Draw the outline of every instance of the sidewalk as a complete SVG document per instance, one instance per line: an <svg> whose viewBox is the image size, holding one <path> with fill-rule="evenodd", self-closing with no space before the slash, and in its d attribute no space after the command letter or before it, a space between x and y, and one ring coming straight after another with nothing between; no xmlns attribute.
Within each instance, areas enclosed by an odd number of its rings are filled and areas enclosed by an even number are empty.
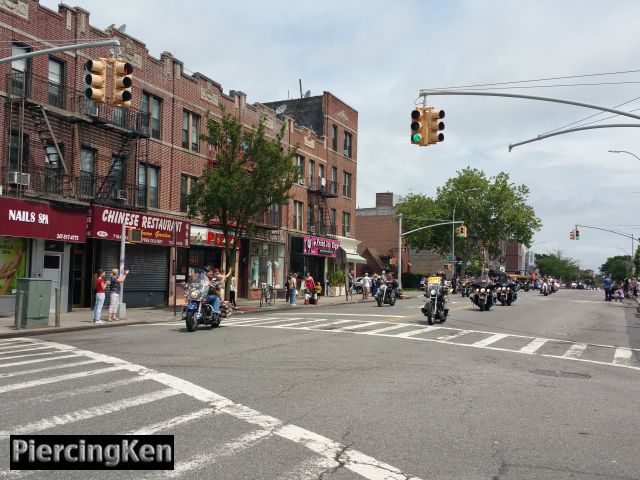
<svg viewBox="0 0 640 480"><path fill-rule="evenodd" d="M55 315L51 314L49 318L49 327L45 327L16 330L14 316L0 317L0 338L7 338L23 336L30 336L90 329L110 328L125 325L165 322L182 321L182 312L183 304L178 304L175 310L171 307L165 308L127 308L127 318L114 322L106 322L102 324L95 324L91 323L92 309L84 308L75 309L71 312L65 312L60 315L60 327L55 327ZM308 311L329 306L362 303L361 295L355 295L348 302L345 297L321 297L317 305L304 305L304 300L293 307L280 298L274 305L261 307L259 300L238 299L239 310L235 311L233 315L287 310L292 311ZM103 309L102 318L106 319L108 315L107 309ZM372 298L365 302L372 302Z"/></svg>

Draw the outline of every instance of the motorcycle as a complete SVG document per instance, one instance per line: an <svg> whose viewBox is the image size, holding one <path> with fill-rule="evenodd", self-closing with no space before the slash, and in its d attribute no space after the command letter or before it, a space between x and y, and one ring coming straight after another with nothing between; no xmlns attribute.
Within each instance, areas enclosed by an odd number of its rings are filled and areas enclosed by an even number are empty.
<svg viewBox="0 0 640 480"><path fill-rule="evenodd" d="M392 282L383 282L376 293L375 297L378 307L382 307L385 303L391 306L394 306L396 301L396 296L395 289Z"/></svg>
<svg viewBox="0 0 640 480"><path fill-rule="evenodd" d="M548 282L542 282L540 289L540 294L541 294L547 297L550 292L550 288Z"/></svg>
<svg viewBox="0 0 640 480"><path fill-rule="evenodd" d="M558 283L554 281L554 282L551 283L551 293L553 293L557 292L559 287L558 288Z"/></svg>
<svg viewBox="0 0 640 480"><path fill-rule="evenodd" d="M461 288L460 292L462 297L468 297L471 295L472 291L471 284L469 283L465 283Z"/></svg>
<svg viewBox="0 0 640 480"><path fill-rule="evenodd" d="M471 300L475 305L479 307L480 311L488 311L495 303L494 291L495 285L489 285L483 282L484 283L474 283L472 287L474 291Z"/></svg>
<svg viewBox="0 0 640 480"><path fill-rule="evenodd" d="M425 304L421 309L422 313L427 317L427 321L429 325L434 325L434 318L440 320L441 324L445 322L447 318L449 310L448 305L448 299L446 296L448 292L448 288L440 285L432 284L426 286L424 295L427 299Z"/></svg>
<svg viewBox="0 0 640 480"><path fill-rule="evenodd" d="M504 306L506 305L510 306L517 298L517 292L514 284L510 283L506 283L502 284L496 284L496 296L497 300Z"/></svg>
<svg viewBox="0 0 640 480"><path fill-rule="evenodd" d="M232 312L232 308L229 302L220 301L220 312L215 312L212 305L207 302L208 293L211 286L207 284L202 284L194 283L189 285L185 292L185 305L183 309L183 316L185 320L187 330L191 332L195 331L199 325L208 325L212 329L218 327L223 319L229 316ZM213 285L214 291L217 290Z"/></svg>

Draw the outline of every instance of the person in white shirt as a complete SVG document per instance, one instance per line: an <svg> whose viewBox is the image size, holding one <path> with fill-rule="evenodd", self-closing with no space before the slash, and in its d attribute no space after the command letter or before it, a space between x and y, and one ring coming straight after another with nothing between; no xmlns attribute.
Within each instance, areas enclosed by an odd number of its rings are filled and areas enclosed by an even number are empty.
<svg viewBox="0 0 640 480"><path fill-rule="evenodd" d="M365 273L363 278L362 279L363 295L362 299L366 300L368 299L371 285L371 280L368 273Z"/></svg>
<svg viewBox="0 0 640 480"><path fill-rule="evenodd" d="M234 309L237 309L236 300L236 277L234 274L231 278L230 285L230 301Z"/></svg>

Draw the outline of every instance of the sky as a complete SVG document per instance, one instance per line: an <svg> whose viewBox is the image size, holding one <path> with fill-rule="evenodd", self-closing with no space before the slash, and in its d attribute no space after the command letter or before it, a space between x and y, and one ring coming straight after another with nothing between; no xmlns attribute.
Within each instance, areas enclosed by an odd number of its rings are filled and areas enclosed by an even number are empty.
<svg viewBox="0 0 640 480"><path fill-rule="evenodd" d="M631 253L631 239L582 227L579 241L569 241L569 232L575 223L611 229L640 236L640 220L635 220L635 205L640 202L640 161L629 154L609 154L607 150L626 150L640 157L640 132L633 128L607 128L561 135L508 150L507 146L580 120L598 111L555 103L491 97L429 96L427 103L446 110L445 142L422 149L409 143L409 116L421 89L639 70L631 73L563 79L514 85L537 87L497 91L554 97L611 107L639 98L620 107L629 111L640 107L640 62L638 58L640 2L633 0L594 1L590 0L457 0L440 1L424 0L268 0L180 0L95 1L77 0L65 3L91 11L90 23L98 28L126 24L126 33L144 42L152 56L159 57L162 51L172 52L190 72L200 72L220 83L225 91L242 90L250 103L299 97L299 83L314 96L329 91L359 111L357 207L374 207L376 192L435 195L436 188L468 165L492 175L505 170L515 184L526 184L531 190L529 201L544 225L534 238L533 250L542 254L560 249L584 268L598 269L607 257ZM598 123L640 123L628 117L615 117ZM40 0L44 5L57 11L57 0ZM601 114L590 120L598 120L610 116Z"/></svg>

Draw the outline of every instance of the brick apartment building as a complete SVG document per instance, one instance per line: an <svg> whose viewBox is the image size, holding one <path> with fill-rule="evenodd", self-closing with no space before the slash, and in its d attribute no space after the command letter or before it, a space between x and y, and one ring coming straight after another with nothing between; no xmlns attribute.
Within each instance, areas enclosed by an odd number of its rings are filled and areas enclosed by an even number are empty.
<svg viewBox="0 0 640 480"><path fill-rule="evenodd" d="M61 52L0 65L0 146L6 154L0 165L0 270L0 311L13 312L16 277L49 278L62 292L63 310L92 304L91 276L97 268L118 268L121 222L142 228L143 243L126 246L126 262L131 271L125 287L125 302L131 306L165 305L181 298L180 288L174 296L174 279L179 283L205 265L227 268L223 261L221 232L211 225L186 217L186 195L212 157L208 144L200 140L208 115L220 119L222 105L249 129L264 117L269 136L285 127L284 148L299 144L300 183L292 189L293 200L287 205L275 206L258 219L252 238L243 238L236 264L240 296L255 296L262 281L282 288L286 270L311 270L321 282L334 269L358 260L354 226L357 153L357 112L328 92L312 97L265 104L247 104L245 93L232 90L225 94L220 84L200 73L186 74L182 62L166 51L157 58L151 57L144 43L110 26L104 31L91 26L89 11L60 4L56 13L33 0L0 2L0 37L11 50L10 56L60 45L115 38L121 42L119 56L134 66L133 100L130 109L97 104L83 97L85 61L109 56L109 46ZM329 245L332 250L314 248L320 243Z"/></svg>

